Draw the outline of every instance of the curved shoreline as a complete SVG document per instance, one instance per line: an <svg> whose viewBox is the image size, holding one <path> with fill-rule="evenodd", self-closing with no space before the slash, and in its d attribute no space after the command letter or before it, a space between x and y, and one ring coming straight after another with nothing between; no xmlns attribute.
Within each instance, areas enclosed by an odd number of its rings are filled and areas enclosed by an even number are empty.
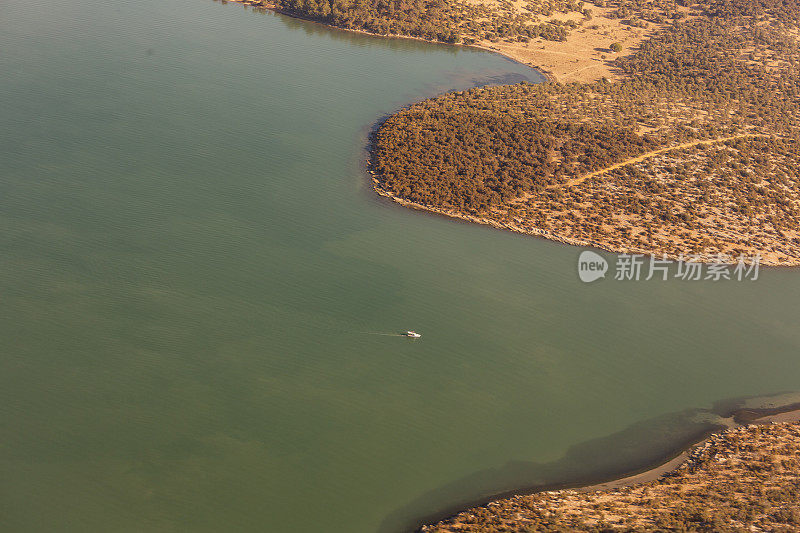
<svg viewBox="0 0 800 533"><path fill-rule="evenodd" d="M402 198L383 188L379 178L379 173L375 170L375 135L385 119L381 119L374 126L369 136L367 164L366 172L371 176L373 190L379 195L405 207L467 222L489 226L498 229L525 235L538 237L559 243L579 247L596 249L619 254L634 254L663 257L674 262L686 261L686 257L672 253L659 253L655 250L646 248L622 246L571 237L528 225L468 214L454 210L418 203ZM231 2L262 10L267 10L296 19L321 25L327 28L383 38L415 40L431 44L470 48L500 55L506 59L535 70L545 79L542 83L560 83L553 73L541 67L525 62L494 47L477 44L449 43L405 35L388 34L384 35L362 30L337 26L300 14L284 10L267 0L216 0L226 3ZM767 254L760 257L759 266L774 268L786 267L791 268L800 267L800 258L784 261L773 259ZM716 254L692 254L692 262L711 264L720 263L720 257ZM666 147L657 152L667 152L680 147ZM575 178L577 184L590 176ZM618 164L609 168L615 168L625 164ZM610 169L604 169L595 173L605 172Z"/></svg>
<svg viewBox="0 0 800 533"><path fill-rule="evenodd" d="M556 76L550 71L540 66L526 63L517 58L505 53L497 48L482 46L478 44L451 43L426 39L402 34L379 34L353 28L346 28L326 23L326 22L289 11L284 10L272 3L264 0L214 0L224 3L234 3L258 9L271 11L275 13L303 21L322 25L327 28L380 38L393 39L402 39L418 41L430 44L478 50L499 55L508 60L535 70L549 83L560 83Z"/></svg>
<svg viewBox="0 0 800 533"><path fill-rule="evenodd" d="M477 499L471 503L461 504L419 519L413 529L414 533L424 533L437 524L477 507L484 507L494 502L511 498L515 496L524 496L542 493L563 491L588 492L602 492L653 481L676 470L690 458L694 451L700 448L714 436L733 429L755 425L769 424L775 421L800 421L800 403L793 403L788 405L769 408L747 408L741 407L720 415L721 420L730 420L731 424L717 424L716 428L699 432L679 445L672 454L655 459L646 467L619 473L612 477L607 476L588 478L582 481L542 485L500 492Z"/></svg>

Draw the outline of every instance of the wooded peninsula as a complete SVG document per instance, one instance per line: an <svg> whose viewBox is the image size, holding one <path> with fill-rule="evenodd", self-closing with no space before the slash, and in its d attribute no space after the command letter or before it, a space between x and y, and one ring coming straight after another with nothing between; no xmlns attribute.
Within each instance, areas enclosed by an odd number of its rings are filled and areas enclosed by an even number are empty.
<svg viewBox="0 0 800 533"><path fill-rule="evenodd" d="M800 265L800 97L800 0L599 0L594 4L569 0L374 0L277 0L269 5L260 0L244 1L344 28L384 35L403 35L430 40L483 46L530 63L546 63L555 82L478 88L447 94L411 105L382 122L375 136L370 170L377 192L407 206L569 243L621 252L725 262L758 256L763 265ZM549 64L546 54L561 56Z"/></svg>
<svg viewBox="0 0 800 533"><path fill-rule="evenodd" d="M798 2L767 1L755 5L748 1L717 1L689 6L693 14L663 28L642 43L632 54L614 61L624 78L618 82L524 84L484 88L448 94L410 106L385 121L375 137L375 179L378 190L399 200L455 216L464 216L516 230L621 252L664 254L673 258L692 254L704 259L761 255L763 265L800 265L798 153L799 84ZM630 7L644 10L648 1Z"/></svg>

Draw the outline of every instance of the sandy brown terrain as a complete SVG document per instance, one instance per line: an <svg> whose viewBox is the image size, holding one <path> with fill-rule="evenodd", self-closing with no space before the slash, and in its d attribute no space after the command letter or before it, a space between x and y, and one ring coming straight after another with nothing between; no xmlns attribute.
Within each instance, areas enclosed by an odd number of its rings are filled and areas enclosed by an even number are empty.
<svg viewBox="0 0 800 533"><path fill-rule="evenodd" d="M637 28L624 24L621 19L612 19L607 16L612 9L598 7L589 3L585 4L592 12L592 20L584 21L581 26L571 31L566 41L554 41L538 38L528 43L518 42L494 42L483 40L476 42L477 46L500 53L519 62L538 69L558 82L591 82L604 78L611 80L620 79L619 71L613 67L612 61L627 54L660 27L651 23L647 29ZM541 19L544 21L557 19L578 21L583 18L573 13L569 15L560 14ZM613 43L621 43L624 49L619 53L612 52L609 47ZM514 6L519 6L522 2L516 2ZM482 0L489 3L495 0Z"/></svg>

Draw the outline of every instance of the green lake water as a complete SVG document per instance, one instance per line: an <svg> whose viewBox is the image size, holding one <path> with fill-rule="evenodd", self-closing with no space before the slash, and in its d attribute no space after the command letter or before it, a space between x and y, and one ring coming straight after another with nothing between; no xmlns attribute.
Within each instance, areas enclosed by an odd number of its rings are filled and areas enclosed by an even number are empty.
<svg viewBox="0 0 800 533"><path fill-rule="evenodd" d="M0 1L0 529L9 532L394 532L408 530L425 517L505 490L601 475L649 462L701 427L715 401L800 389L799 270L763 270L757 282L580 282L575 271L579 249L405 210L375 197L361 168L368 131L380 117L420 98L481 83L541 79L535 72L493 54L409 41L375 39L204 0L39 2ZM408 328L424 334L416 342L393 335Z"/></svg>

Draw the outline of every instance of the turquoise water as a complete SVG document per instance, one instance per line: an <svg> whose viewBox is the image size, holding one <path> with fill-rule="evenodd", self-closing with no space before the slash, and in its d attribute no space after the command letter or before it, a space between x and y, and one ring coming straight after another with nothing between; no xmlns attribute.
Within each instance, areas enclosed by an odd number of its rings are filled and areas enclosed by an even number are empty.
<svg viewBox="0 0 800 533"><path fill-rule="evenodd" d="M0 523L4 531L215 531L336 532L403 531L428 514L517 486L564 481L644 460L681 437L695 411L723 399L798 389L800 332L796 326L800 272L770 269L753 283L580 283L576 273L578 249L413 212L376 199L361 169L368 130L381 116L422 97L479 83L538 78L536 73L496 55L416 42L368 38L204 0L30 3L14 0L0 4L0 460ZM391 335L408 328L424 333L417 342Z"/></svg>

